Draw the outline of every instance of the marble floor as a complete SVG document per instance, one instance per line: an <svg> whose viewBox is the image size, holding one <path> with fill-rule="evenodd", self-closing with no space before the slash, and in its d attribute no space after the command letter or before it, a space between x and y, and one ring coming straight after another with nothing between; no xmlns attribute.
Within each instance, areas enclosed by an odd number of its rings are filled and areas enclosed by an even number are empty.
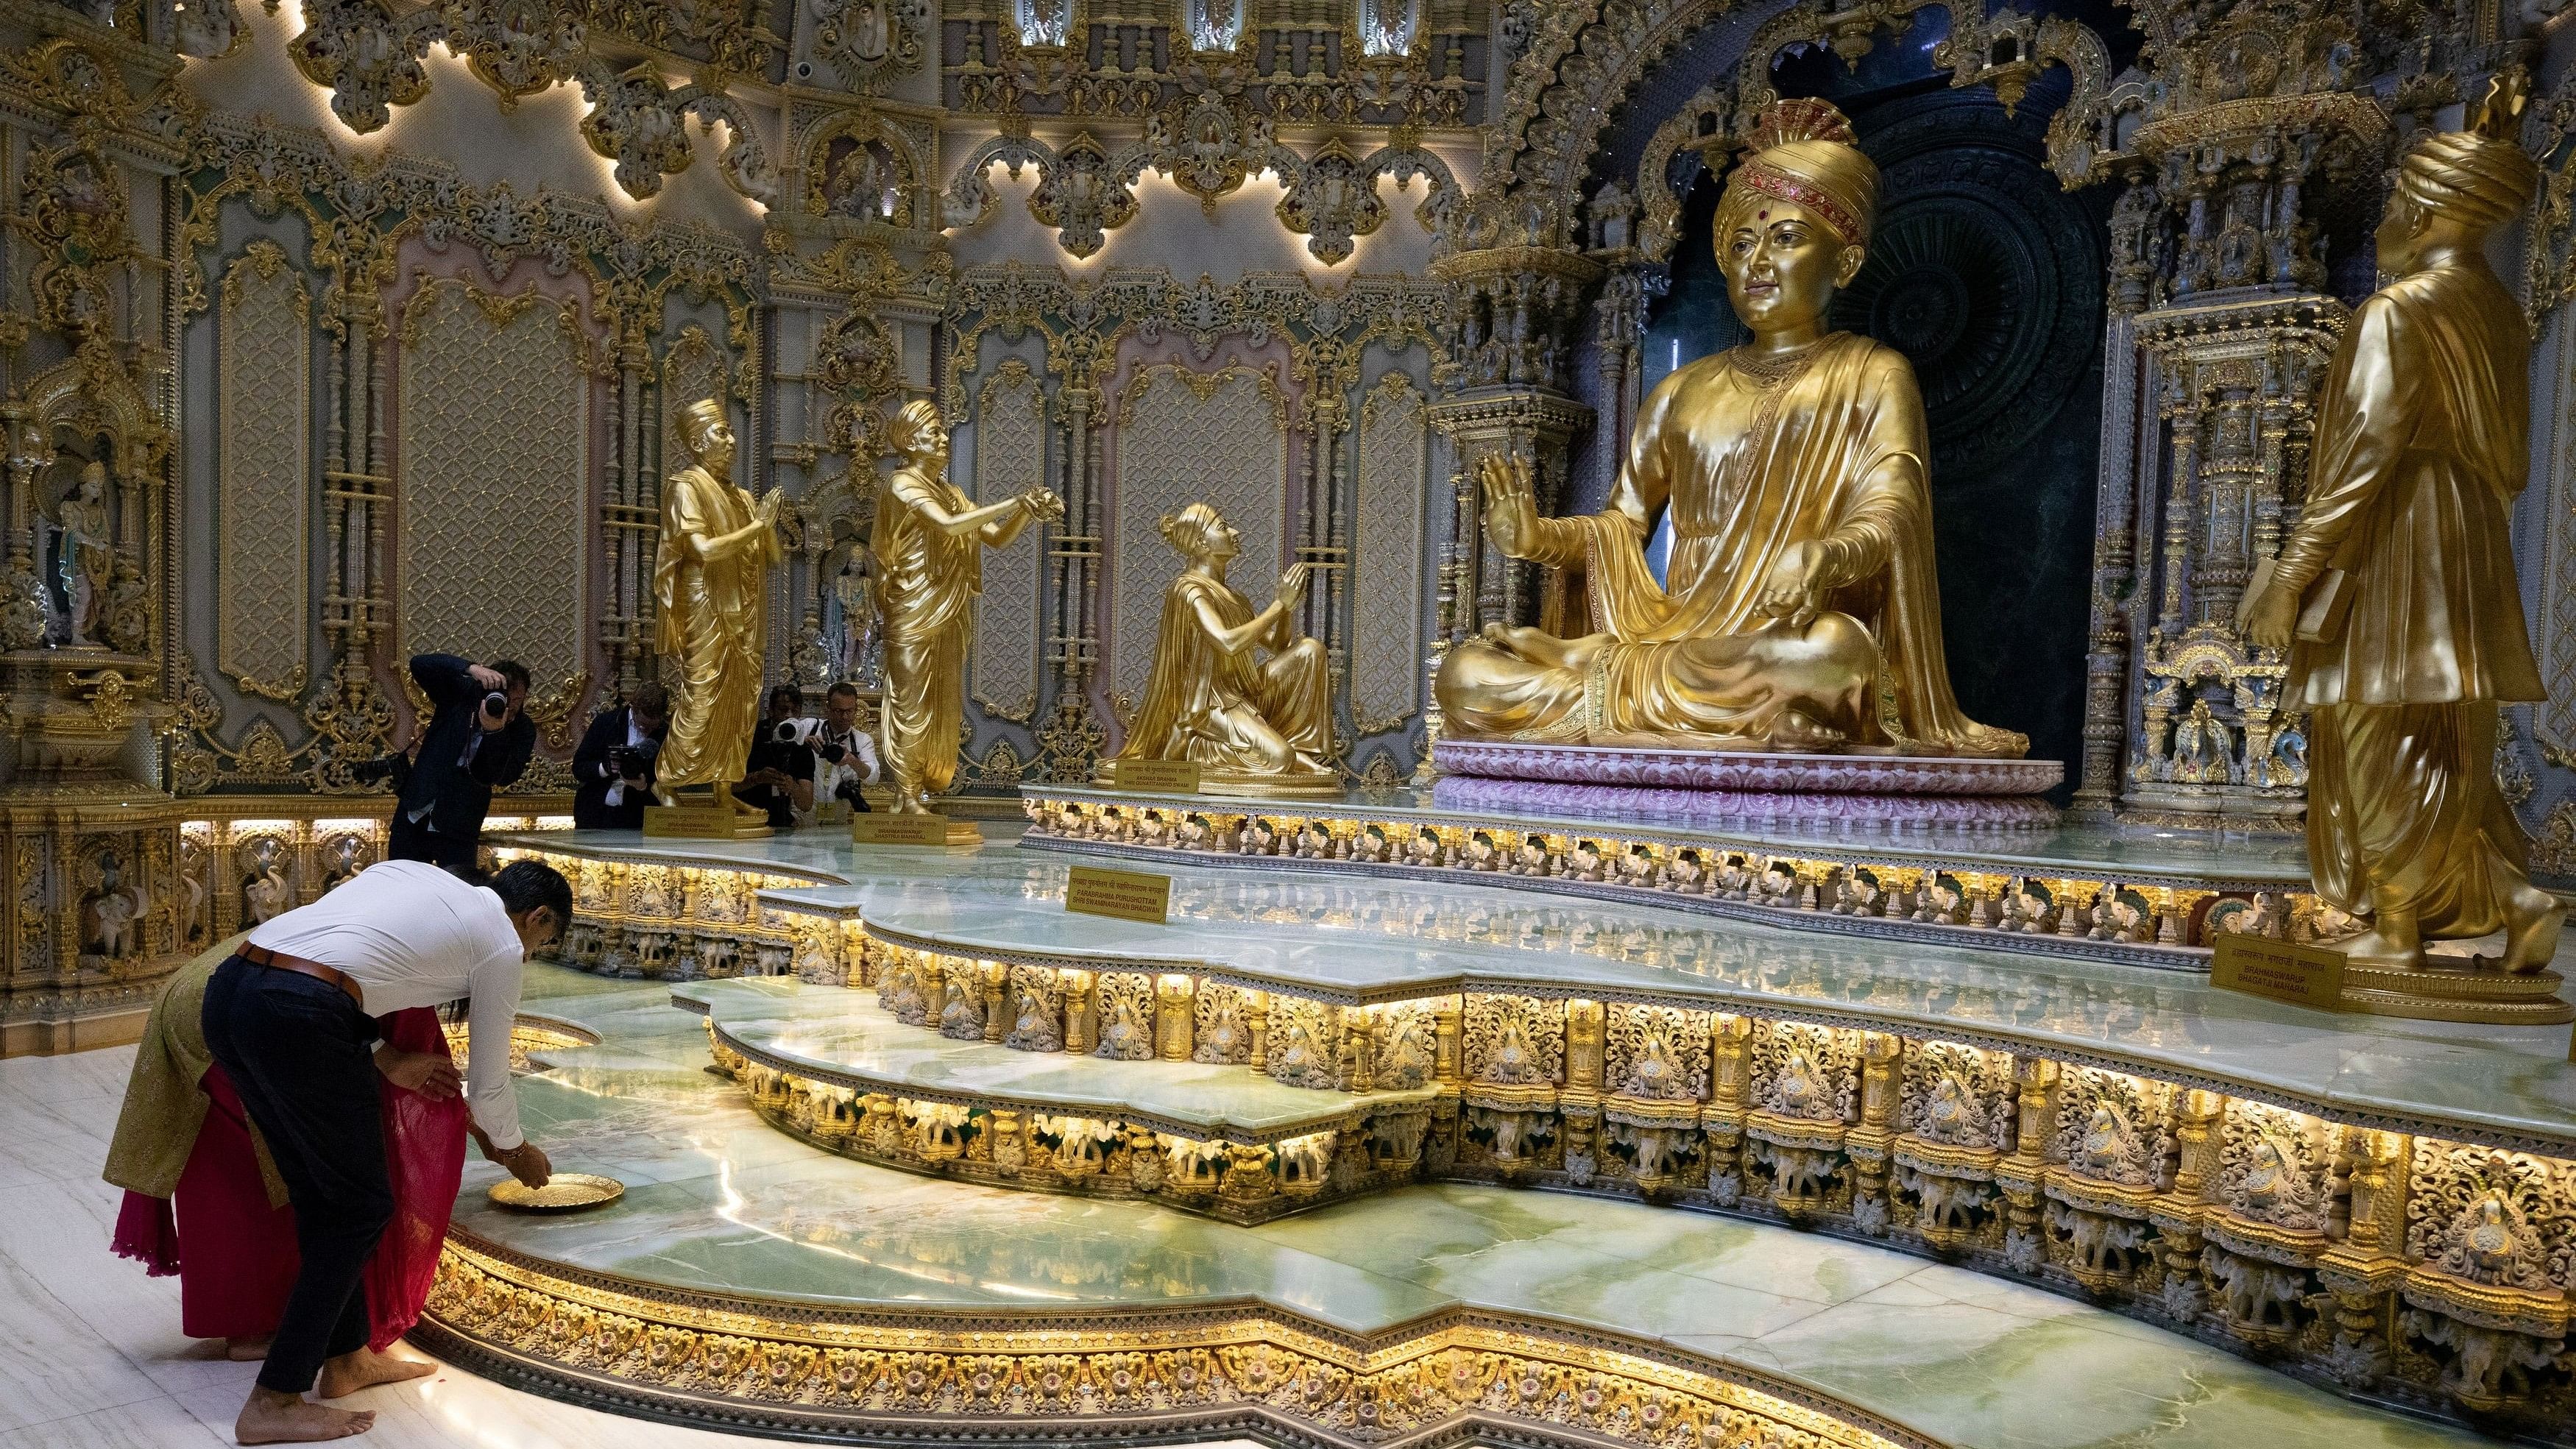
<svg viewBox="0 0 2576 1449"><path fill-rule="evenodd" d="M153 1278L105 1249L119 1194L98 1176L134 1049L126 1046L72 1056L0 1060L0 1449L203 1449L233 1443L230 1426L257 1368L221 1358L220 1347L181 1336L177 1280ZM378 1411L377 1427L354 1443L372 1449L588 1449L613 1442L619 1449L732 1449L775 1441L640 1422L520 1393L460 1371L445 1368L425 1379L368 1392L345 1402ZM1248 1441L1222 1441L1199 1449L1256 1449ZM397 1353L423 1357L404 1344Z"/></svg>

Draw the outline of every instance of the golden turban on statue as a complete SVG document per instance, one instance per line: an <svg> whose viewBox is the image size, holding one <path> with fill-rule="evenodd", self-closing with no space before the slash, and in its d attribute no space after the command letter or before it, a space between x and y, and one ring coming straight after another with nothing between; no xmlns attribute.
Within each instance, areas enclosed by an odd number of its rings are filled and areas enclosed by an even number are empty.
<svg viewBox="0 0 2576 1449"><path fill-rule="evenodd" d="M1806 99L1780 101L1764 113L1749 144L1746 157L1729 177L1714 230L1723 235L1735 214L1766 199L1798 203L1815 213L1848 246L1867 246L1874 216L1880 174L1874 163L1859 149L1845 116L1827 101Z"/></svg>
<svg viewBox="0 0 2576 1449"><path fill-rule="evenodd" d="M2509 221L2529 203L2540 181L2539 167L2513 136L2527 96L2528 77L2518 69L2498 75L2472 114L2468 130L2428 135L2410 148L2399 169L2398 194L2433 212L2477 229L2489 229Z"/></svg>

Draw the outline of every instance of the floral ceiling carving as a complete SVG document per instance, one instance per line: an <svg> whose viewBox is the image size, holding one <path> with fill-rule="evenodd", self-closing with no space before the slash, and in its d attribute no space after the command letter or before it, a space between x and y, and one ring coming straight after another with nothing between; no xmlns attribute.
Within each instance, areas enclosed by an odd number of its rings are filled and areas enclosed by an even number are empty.
<svg viewBox="0 0 2576 1449"><path fill-rule="evenodd" d="M1029 135L999 134L972 152L952 176L941 217L949 228L973 227L997 200L988 172L998 163L1014 178L1033 165L1040 178L1027 203L1034 218L1056 229L1059 244L1074 257L1089 257L1138 211L1133 185L1149 169L1161 172L1208 209L1263 171L1276 174L1286 190L1275 212L1283 227L1308 237L1308 252L1329 266L1351 256L1356 239L1375 232L1387 216L1376 183L1391 176L1403 191L1417 178L1428 178L1427 193L1415 216L1436 235L1444 234L1463 193L1446 162L1417 143L1390 144L1359 158L1336 137L1305 158L1276 139L1269 119L1208 98L1182 112L1155 117L1140 140L1112 152L1086 131L1056 147Z"/></svg>

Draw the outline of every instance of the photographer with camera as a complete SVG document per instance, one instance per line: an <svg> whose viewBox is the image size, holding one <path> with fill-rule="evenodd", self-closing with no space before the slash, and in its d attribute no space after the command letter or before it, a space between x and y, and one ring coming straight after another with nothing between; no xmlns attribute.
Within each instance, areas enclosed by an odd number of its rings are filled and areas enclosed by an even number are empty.
<svg viewBox="0 0 2576 1449"><path fill-rule="evenodd" d="M806 742L816 722L801 716L802 696L796 685L781 683L768 692L765 715L756 730L741 784L733 792L740 803L767 810L772 829L792 829L799 816L812 813L816 754Z"/></svg>
<svg viewBox="0 0 2576 1449"><path fill-rule="evenodd" d="M399 789L387 844L387 858L445 866L474 864L492 790L515 783L524 772L534 748L536 731L523 712L531 680L524 665L500 658L486 667L455 656L425 653L409 661L413 679L432 702L435 712L420 735L415 759Z"/></svg>
<svg viewBox="0 0 2576 1449"><path fill-rule="evenodd" d="M577 786L574 810L575 826L582 829L641 829L644 808L650 802L655 763L668 728L669 699L663 684L645 681L632 692L625 706L602 711L591 723L572 760Z"/></svg>
<svg viewBox="0 0 2576 1449"><path fill-rule="evenodd" d="M807 739L817 758L813 793L816 801L839 800L856 813L870 810L861 787L880 778L880 765L874 741L860 720L861 698L856 686L843 682L832 685L827 695L825 715Z"/></svg>

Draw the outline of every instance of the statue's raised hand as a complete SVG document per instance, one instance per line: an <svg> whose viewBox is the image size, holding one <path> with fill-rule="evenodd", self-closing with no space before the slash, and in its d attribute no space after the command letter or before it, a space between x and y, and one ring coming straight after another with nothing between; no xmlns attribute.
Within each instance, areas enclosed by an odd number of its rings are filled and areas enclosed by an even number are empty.
<svg viewBox="0 0 2576 1449"><path fill-rule="evenodd" d="M1486 532L1498 550L1510 557L1524 557L1535 542L1538 518L1530 469L1525 460L1497 453L1486 456L1479 472L1484 499Z"/></svg>
<svg viewBox="0 0 2576 1449"><path fill-rule="evenodd" d="M1042 522L1050 522L1062 519L1064 512L1064 503L1060 496L1050 488L1037 488L1024 493L1018 496L1018 504L1033 518Z"/></svg>
<svg viewBox="0 0 2576 1449"><path fill-rule="evenodd" d="M774 487L755 501L754 515L757 522L775 526L784 498L784 489Z"/></svg>

